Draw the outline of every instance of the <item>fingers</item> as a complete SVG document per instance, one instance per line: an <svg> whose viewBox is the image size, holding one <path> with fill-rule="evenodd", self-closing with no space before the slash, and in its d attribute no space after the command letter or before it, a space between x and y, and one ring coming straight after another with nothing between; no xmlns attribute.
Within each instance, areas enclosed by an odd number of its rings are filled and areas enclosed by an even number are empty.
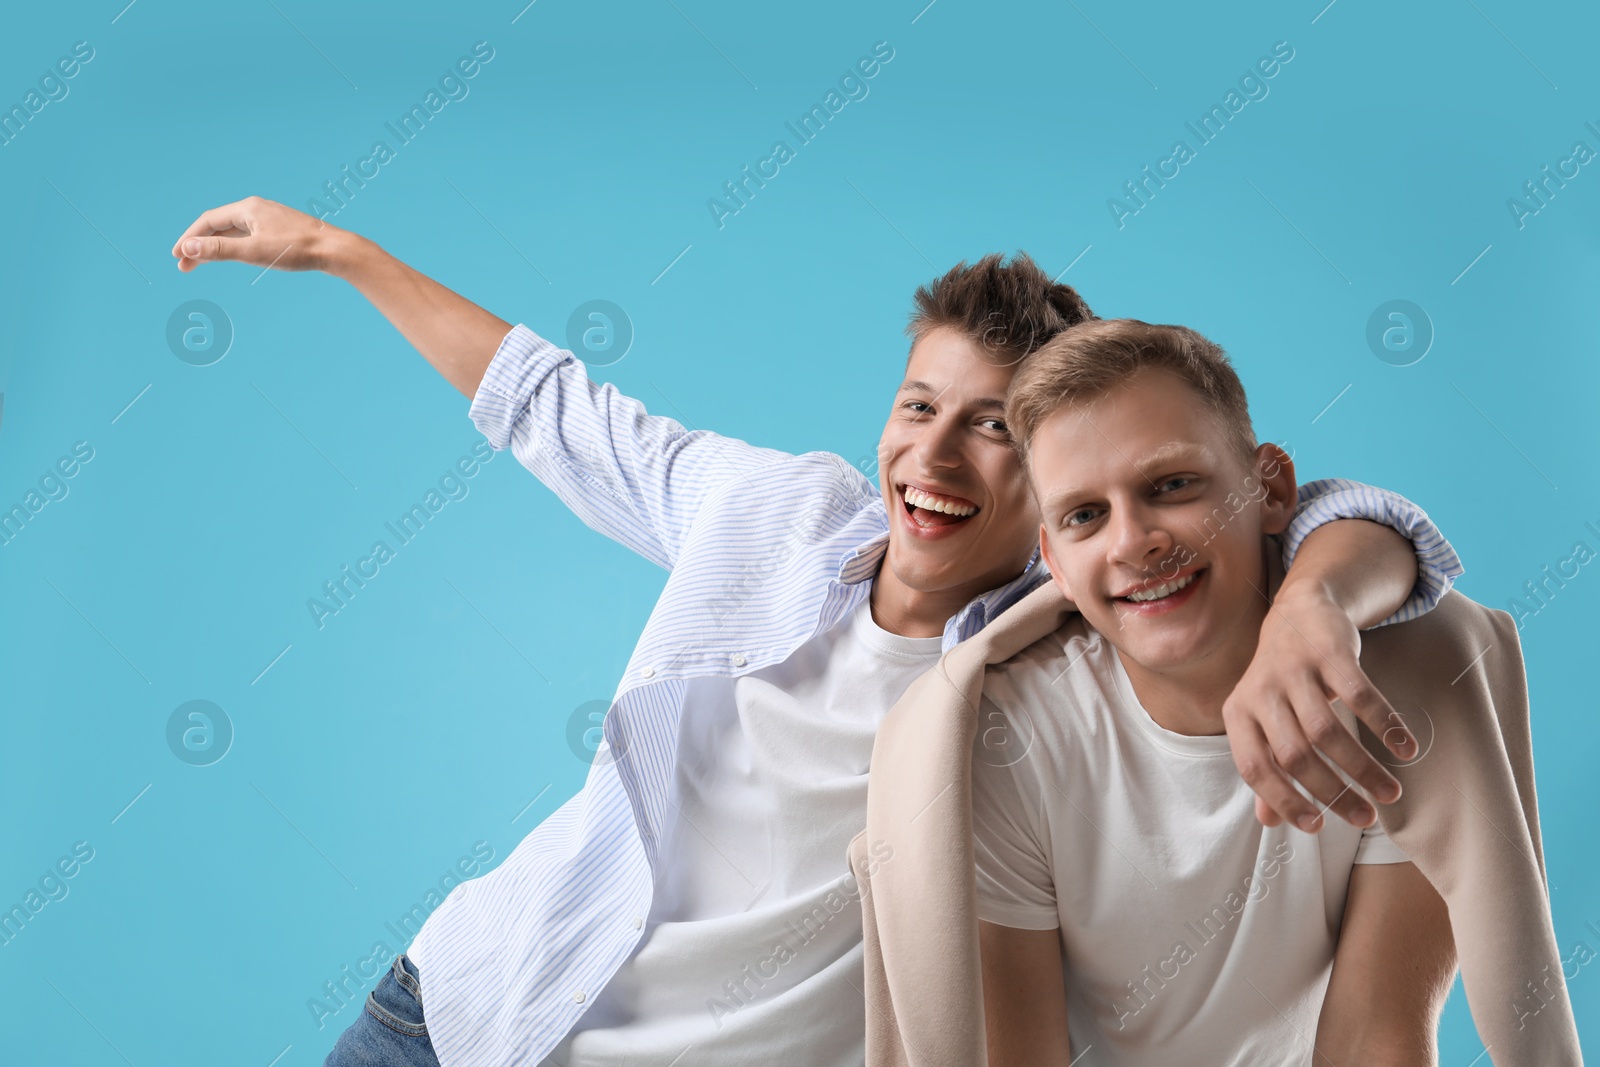
<svg viewBox="0 0 1600 1067"><path fill-rule="evenodd" d="M1264 825L1276 825L1278 821L1286 820L1306 832L1315 833L1323 826L1320 808L1296 789L1293 780L1279 763L1264 732L1254 720L1247 719L1240 722L1237 728L1230 726L1227 735L1239 772L1257 795L1257 813L1260 818L1263 805L1276 815L1276 819L1261 818Z"/></svg>
<svg viewBox="0 0 1600 1067"><path fill-rule="evenodd" d="M248 258L244 243L238 237L210 236L208 237L191 237L184 240L181 249L184 259L198 262Z"/></svg>
<svg viewBox="0 0 1600 1067"><path fill-rule="evenodd" d="M248 214L253 197L211 209L201 214L180 236L172 247L171 253L176 257L182 254L181 247L185 239L227 232L246 236L250 231Z"/></svg>
<svg viewBox="0 0 1600 1067"><path fill-rule="evenodd" d="M1397 779L1370 754L1353 731L1336 716L1328 699L1318 686L1306 684L1291 692L1294 707L1292 716L1306 740L1335 764L1374 799L1381 803L1391 803L1400 797L1401 787ZM1369 823L1362 821L1355 824L1364 826Z"/></svg>
<svg viewBox="0 0 1600 1067"><path fill-rule="evenodd" d="M1383 743L1400 760L1413 760L1418 753L1418 742L1399 714L1360 668L1359 660L1343 664L1325 680L1334 693ZM1371 788L1367 781L1357 776L1363 785Z"/></svg>
<svg viewBox="0 0 1600 1067"><path fill-rule="evenodd" d="M1343 754L1345 761L1354 761L1357 756L1371 762L1357 740L1333 713L1326 698L1302 693L1295 694L1299 709L1279 704L1269 709L1262 723L1270 749L1280 768L1299 783L1317 802L1321 813L1330 810L1354 826L1366 827L1376 818L1376 812L1364 797L1334 771L1323 756L1333 757L1333 750ZM1304 709L1308 700L1318 700L1320 707L1308 712ZM1373 763L1379 774L1388 776Z"/></svg>
<svg viewBox="0 0 1600 1067"><path fill-rule="evenodd" d="M180 237L171 250L181 271L193 270L199 263L215 260L230 260L287 271L323 269L340 230L276 202L254 196L204 212Z"/></svg>
<svg viewBox="0 0 1600 1067"><path fill-rule="evenodd" d="M237 259L249 260L254 251L254 241L239 239L250 238L254 230L253 211L259 201L256 196L207 210L193 222L174 243L170 253L179 259L178 268L186 272L205 261Z"/></svg>
<svg viewBox="0 0 1600 1067"><path fill-rule="evenodd" d="M1377 813L1360 790L1351 787L1323 758L1324 752L1365 789L1387 802L1399 797L1399 784L1368 755L1355 737L1333 713L1327 699L1307 691L1299 695L1302 706L1314 709L1304 715L1281 704L1228 727L1229 743L1242 776L1256 793L1256 815L1263 826L1275 826L1285 819L1310 834L1319 831L1328 810L1356 827L1371 826Z"/></svg>
<svg viewBox="0 0 1600 1067"><path fill-rule="evenodd" d="M1258 821L1265 827L1276 827L1283 822L1282 817L1268 805L1258 793L1255 797L1255 810Z"/></svg>

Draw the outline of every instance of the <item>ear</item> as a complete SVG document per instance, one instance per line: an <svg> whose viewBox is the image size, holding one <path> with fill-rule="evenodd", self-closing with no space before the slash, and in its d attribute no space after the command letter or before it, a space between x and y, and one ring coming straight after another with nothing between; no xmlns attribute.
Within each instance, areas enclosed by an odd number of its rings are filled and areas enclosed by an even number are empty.
<svg viewBox="0 0 1600 1067"><path fill-rule="evenodd" d="M1043 522L1039 529L1039 540L1042 556L1050 571L1054 583L1068 601L1075 603L1075 599L1068 585L1066 578L1053 559L1049 540Z"/></svg>
<svg viewBox="0 0 1600 1067"><path fill-rule="evenodd" d="M1255 475L1262 485L1261 514L1263 533L1278 534L1287 529L1296 511L1298 487L1292 459L1284 449L1274 443L1264 443L1258 446L1255 455Z"/></svg>

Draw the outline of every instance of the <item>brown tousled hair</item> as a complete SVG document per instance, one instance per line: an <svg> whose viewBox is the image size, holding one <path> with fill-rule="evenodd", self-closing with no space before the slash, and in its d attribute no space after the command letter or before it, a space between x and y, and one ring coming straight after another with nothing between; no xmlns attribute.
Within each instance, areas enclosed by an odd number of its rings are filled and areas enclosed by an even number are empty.
<svg viewBox="0 0 1600 1067"><path fill-rule="evenodd" d="M1008 264L1000 253L988 254L970 266L964 261L915 292L913 309L906 329L913 346L935 328L953 327L1004 364L1018 364L1063 330L1096 317L1074 287L1055 283L1026 253L1018 251Z"/></svg>
<svg viewBox="0 0 1600 1067"><path fill-rule="evenodd" d="M1114 319L1089 321L1058 333L1028 359L1011 383L1005 412L1013 443L1026 463L1032 438L1042 423L1062 406L1099 397L1146 367L1170 371L1188 384L1218 420L1236 454L1248 468L1253 462L1257 445L1243 385L1223 349L1188 327L1152 324L1133 319Z"/></svg>

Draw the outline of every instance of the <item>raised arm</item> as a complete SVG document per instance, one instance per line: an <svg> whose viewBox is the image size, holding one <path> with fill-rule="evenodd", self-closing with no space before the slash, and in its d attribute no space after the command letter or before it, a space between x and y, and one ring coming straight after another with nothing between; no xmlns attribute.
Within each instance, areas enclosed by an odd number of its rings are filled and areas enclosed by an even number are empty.
<svg viewBox="0 0 1600 1067"><path fill-rule="evenodd" d="M1445 902L1412 863L1358 864L1352 869L1346 905L1332 971L1317 1029L1315 1067L1431 1067L1438 1063L1437 1034L1439 1019L1456 972L1456 953Z"/></svg>
<svg viewBox="0 0 1600 1067"><path fill-rule="evenodd" d="M371 241L274 202L252 197L204 212L172 246L180 270L189 271L203 261L234 261L282 270L322 270L347 279L375 305L454 387L473 399L469 416L495 449L508 448L587 524L663 567L672 568L700 506L718 489L748 470L787 458L788 454L701 430L690 430L670 418L649 414L640 402L589 378L582 363L521 325L514 327L389 255Z"/></svg>
<svg viewBox="0 0 1600 1067"><path fill-rule="evenodd" d="M1070 1060L1066 1002L1059 930L1018 929L980 920L980 944L988 1067L1064 1067Z"/></svg>
<svg viewBox="0 0 1600 1067"><path fill-rule="evenodd" d="M344 279L358 289L452 385L471 399L510 324L398 260L372 241L275 202L254 196L206 211L184 231L171 250L181 271L191 271L202 262L234 261L286 271L319 270Z"/></svg>

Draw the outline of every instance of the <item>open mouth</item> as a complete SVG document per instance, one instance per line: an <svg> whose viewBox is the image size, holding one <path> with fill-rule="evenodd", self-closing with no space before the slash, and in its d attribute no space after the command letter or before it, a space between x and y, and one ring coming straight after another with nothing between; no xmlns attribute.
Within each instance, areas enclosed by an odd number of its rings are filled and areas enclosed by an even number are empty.
<svg viewBox="0 0 1600 1067"><path fill-rule="evenodd" d="M1157 584L1142 586L1123 596L1114 596L1113 600L1135 607L1175 605L1187 599L1193 589L1207 572L1207 568L1202 567Z"/></svg>
<svg viewBox="0 0 1600 1067"><path fill-rule="evenodd" d="M908 483L899 486L903 506L912 522L923 528L948 527L958 525L976 515L981 510L978 504L964 498L948 494L936 493Z"/></svg>

